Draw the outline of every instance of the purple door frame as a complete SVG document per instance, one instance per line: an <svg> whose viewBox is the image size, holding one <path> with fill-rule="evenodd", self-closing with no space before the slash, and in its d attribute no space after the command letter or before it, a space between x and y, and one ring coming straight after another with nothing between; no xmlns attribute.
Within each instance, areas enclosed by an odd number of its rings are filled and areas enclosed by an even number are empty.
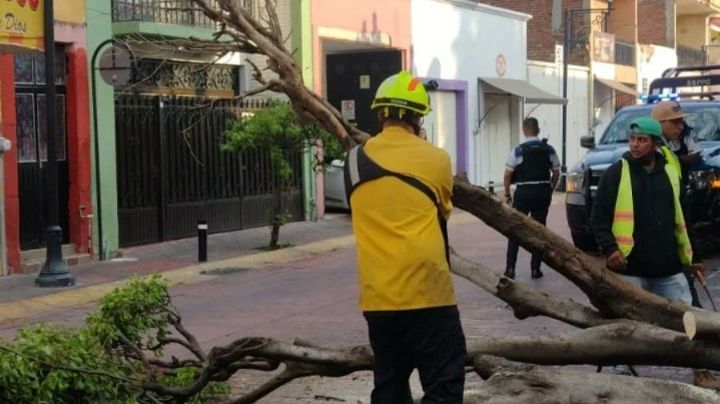
<svg viewBox="0 0 720 404"><path fill-rule="evenodd" d="M459 174L468 172L467 155L468 131L468 85L467 81L438 79L434 78L417 78L424 82L431 80L437 81L439 87L434 91L450 91L455 93L456 109L456 154L457 158L456 163L456 172Z"/></svg>

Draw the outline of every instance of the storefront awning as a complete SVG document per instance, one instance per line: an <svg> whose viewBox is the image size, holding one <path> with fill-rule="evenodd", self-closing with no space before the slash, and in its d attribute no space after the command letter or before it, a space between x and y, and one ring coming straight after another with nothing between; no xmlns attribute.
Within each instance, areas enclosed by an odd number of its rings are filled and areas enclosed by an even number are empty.
<svg viewBox="0 0 720 404"><path fill-rule="evenodd" d="M614 90L627 94L635 96L638 95L636 91L630 87L614 80L605 79L597 78L596 76L595 80L608 87Z"/></svg>
<svg viewBox="0 0 720 404"><path fill-rule="evenodd" d="M487 86L486 93L493 93L510 94L524 98L526 103L541 104L566 104L567 100L547 92L524 81L515 79L491 78L479 78Z"/></svg>

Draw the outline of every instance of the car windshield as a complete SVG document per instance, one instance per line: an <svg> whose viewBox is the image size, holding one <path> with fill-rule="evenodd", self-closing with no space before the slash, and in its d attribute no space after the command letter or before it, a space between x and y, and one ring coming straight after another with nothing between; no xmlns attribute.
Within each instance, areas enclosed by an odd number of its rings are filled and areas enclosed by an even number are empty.
<svg viewBox="0 0 720 404"><path fill-rule="evenodd" d="M699 141L715 141L720 140L720 105L709 104L706 106L700 105L684 106L683 108L686 115L686 121L693 130ZM605 132L599 144L608 144L627 143L630 131L629 130L630 125L633 120L639 117L649 115L651 109L639 109L635 110L623 111L617 114L611 125Z"/></svg>

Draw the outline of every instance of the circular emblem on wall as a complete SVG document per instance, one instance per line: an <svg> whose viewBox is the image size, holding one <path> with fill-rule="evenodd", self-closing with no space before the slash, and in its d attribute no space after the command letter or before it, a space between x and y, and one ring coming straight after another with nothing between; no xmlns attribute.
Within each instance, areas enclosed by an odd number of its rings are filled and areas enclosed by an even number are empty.
<svg viewBox="0 0 720 404"><path fill-rule="evenodd" d="M499 54L496 59L496 72L499 77L503 77L505 75L507 67L507 62L505 57L503 54Z"/></svg>

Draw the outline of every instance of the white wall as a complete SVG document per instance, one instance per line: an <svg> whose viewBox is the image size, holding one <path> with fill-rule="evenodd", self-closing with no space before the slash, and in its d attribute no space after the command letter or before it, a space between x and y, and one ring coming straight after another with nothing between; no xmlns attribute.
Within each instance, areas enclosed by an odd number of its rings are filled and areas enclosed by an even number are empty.
<svg viewBox="0 0 720 404"><path fill-rule="evenodd" d="M486 132L482 125L478 128L479 108L484 113L482 102L478 102L478 77L498 77L496 70L496 59L501 53L507 62L507 68L504 77L525 80L527 75L526 23L530 16L498 8L463 0L412 0L412 69L414 74L423 77L466 81L468 85L468 124L469 132L467 157L470 182L482 184L487 182L489 175L482 167L489 156ZM514 119L516 114L510 114L507 119ZM518 126L513 122L513 128Z"/></svg>
<svg viewBox="0 0 720 404"><path fill-rule="evenodd" d="M568 71L568 109L566 147L566 164L568 169L573 167L580 159L585 152L580 146L579 138L590 134L589 87L589 68L570 65ZM534 104L525 104L524 117L534 117L538 119L541 131L541 137L547 137L550 143L556 150L562 163L562 105ZM528 61L528 79L529 83L554 95L562 96L562 65L535 61Z"/></svg>
<svg viewBox="0 0 720 404"><path fill-rule="evenodd" d="M456 134L457 130L456 125L456 97L454 92L444 91L435 91L431 93L432 103L432 110L424 120L423 126L426 131L427 140L436 146L444 149L449 155L451 159L453 174L457 174L457 139Z"/></svg>
<svg viewBox="0 0 720 404"><path fill-rule="evenodd" d="M638 91L643 94L647 93L647 88L643 88L644 82L649 87L650 83L655 79L661 77L663 72L669 68L677 66L678 59L675 49L654 45L639 45L637 57L638 65Z"/></svg>
<svg viewBox="0 0 720 404"><path fill-rule="evenodd" d="M595 137L596 142L598 142L614 116L615 105L614 98L614 93L612 89L604 85L599 84L595 86L594 99L593 106L594 104L593 114L592 133Z"/></svg>

